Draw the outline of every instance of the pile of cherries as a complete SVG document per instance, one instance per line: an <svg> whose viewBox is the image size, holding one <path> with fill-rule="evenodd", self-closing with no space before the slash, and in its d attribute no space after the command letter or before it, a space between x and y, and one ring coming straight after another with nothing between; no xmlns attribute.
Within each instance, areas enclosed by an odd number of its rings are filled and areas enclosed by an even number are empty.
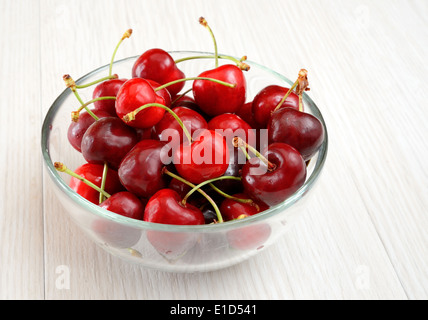
<svg viewBox="0 0 428 320"><path fill-rule="evenodd" d="M324 139L323 126L317 118L303 110L302 93L308 89L307 71L302 69L291 89L272 84L260 90L251 102L247 101L245 72L251 72L245 56L239 60L233 57L218 55L214 36L205 19L200 18L200 23L208 29L214 41L215 54L174 60L168 52L158 48L147 50L134 63L130 80L112 73L114 56L120 43L131 35L132 29L125 32L114 52L108 76L88 84L77 85L69 75L64 75L64 80L81 104L80 108L72 113L72 120L68 130L68 139L71 145L82 154L86 162L73 171L60 162L55 163L56 170L72 175L69 186L85 199L108 210L130 218L156 223L179 225L196 225L220 223L257 214L284 201L305 183L307 163L319 149ZM178 66L183 60L202 59L213 59L216 66L188 79ZM92 101L84 102L79 95L79 89L94 86ZM192 81L191 89L182 92L186 81ZM219 66L219 59L231 61Z"/></svg>

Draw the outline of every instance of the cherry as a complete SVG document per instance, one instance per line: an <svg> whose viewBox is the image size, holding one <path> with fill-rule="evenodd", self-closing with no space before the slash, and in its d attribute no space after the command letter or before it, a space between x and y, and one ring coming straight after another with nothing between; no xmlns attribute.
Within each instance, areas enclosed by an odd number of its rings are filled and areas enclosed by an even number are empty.
<svg viewBox="0 0 428 320"><path fill-rule="evenodd" d="M271 114L281 101L286 94L288 93L289 89L281 86L275 85L269 85L258 92L254 98L252 104L252 110L254 117L255 122L261 127L266 128L271 115ZM293 91L286 99L280 107L290 107L299 110L299 97Z"/></svg>
<svg viewBox="0 0 428 320"><path fill-rule="evenodd" d="M250 197L243 193L236 193L232 197L245 200L250 200L245 202L238 201L232 198L227 198L223 200L219 208L225 221L235 220L235 219L247 217L261 212L269 208L269 207L263 204L257 204L253 201L252 201Z"/></svg>
<svg viewBox="0 0 428 320"><path fill-rule="evenodd" d="M242 182L244 187L245 193L258 203L266 204L268 206L274 206L284 201L296 191L304 184L306 177L306 167L305 162L299 152L294 148L284 143L273 143L268 146L263 153L248 161L242 168Z"/></svg>
<svg viewBox="0 0 428 320"><path fill-rule="evenodd" d="M132 69L132 78L141 78L153 80L162 85L172 81L184 78L185 74L178 68L170 54L162 49L156 48L146 50L135 62ZM169 86L168 89L172 97L181 91L184 86L184 82L182 82Z"/></svg>
<svg viewBox="0 0 428 320"><path fill-rule="evenodd" d="M133 148L123 159L119 167L118 172L120 180L126 189L140 197L149 198L154 194L161 189L166 188L168 181L162 174L162 168L168 164L164 162L165 158L165 143L160 141L148 139L138 142Z"/></svg>
<svg viewBox="0 0 428 320"><path fill-rule="evenodd" d="M165 105L166 103L164 99L154 91L154 89L147 80L139 78L134 78L125 82L122 86L117 95L116 104L116 112L119 117L122 118L129 113L142 106L149 103L155 103ZM165 112L164 109L157 107L153 107L140 111L132 121L127 122L128 125L139 128L148 128L153 126L161 120Z"/></svg>
<svg viewBox="0 0 428 320"><path fill-rule="evenodd" d="M225 87L216 83L200 80L195 80L193 83L193 92L195 101L202 111L210 116L214 116L226 113L233 113L240 109L245 102L246 96L246 81L242 70L238 67L236 65L226 64L211 70L204 71L198 77L206 77L220 80L228 83L235 84L234 88Z"/></svg>
<svg viewBox="0 0 428 320"><path fill-rule="evenodd" d="M173 156L173 160L175 167L180 175L187 180L197 184L207 180L222 176L226 171L229 165L229 151L225 140L221 134L211 130L202 130L195 138L192 143L186 142L182 143L176 150Z"/></svg>
<svg viewBox="0 0 428 320"><path fill-rule="evenodd" d="M230 159L228 167L223 175L228 176L241 177L241 171L242 167L245 162L243 161L241 162L240 156L238 149L234 148L234 149L230 150ZM241 181L229 179L227 180L223 180L214 182L213 184L227 194L232 193L239 193L243 191L243 186Z"/></svg>
<svg viewBox="0 0 428 320"><path fill-rule="evenodd" d="M253 102L251 101L242 105L240 109L236 111L236 113L235 114L245 121L247 123L254 129L258 129L263 128L255 121L254 116L252 109Z"/></svg>
<svg viewBox="0 0 428 320"><path fill-rule="evenodd" d="M183 205L181 196L174 190L166 188L167 189L162 189L157 192L149 199L144 212L144 221L163 224L184 225L200 225L205 223L205 220L201 210L189 203Z"/></svg>
<svg viewBox="0 0 428 320"><path fill-rule="evenodd" d="M159 140L166 141L169 136L172 136L172 142L182 143L185 139L183 130L179 122L173 117L171 113L165 113L164 117L154 127L154 134ZM204 129L208 129L208 125L205 119L197 112L191 109L184 107L176 107L171 109L181 120L191 135L193 135L196 131Z"/></svg>
<svg viewBox="0 0 428 320"><path fill-rule="evenodd" d="M84 134L90 125L92 125L96 120L88 113L85 111L80 113L77 121L72 121L69 126L67 134L68 141L77 151L81 152L81 142ZM99 118L110 117L111 114L103 110L93 110L93 113Z"/></svg>
<svg viewBox="0 0 428 320"><path fill-rule="evenodd" d="M321 146L324 140L324 129L319 119L309 113L301 112L291 108L283 108L274 112L268 124L269 143L282 142L290 145L299 151L305 161L309 160L318 150Z"/></svg>
<svg viewBox="0 0 428 320"><path fill-rule="evenodd" d="M123 191L114 194L110 197L103 201L99 206L107 210L118 214L126 217L138 220L143 220L144 210L145 207L139 198L133 194L127 191Z"/></svg>
<svg viewBox="0 0 428 320"><path fill-rule="evenodd" d="M101 193L84 181L88 181L100 189L101 186L104 167L105 166L97 164L85 163L77 168L74 172L69 172L72 176L69 183L69 187L78 194L89 201L95 204L99 205L99 194ZM117 170L109 169L106 177L104 190L109 194L114 194L121 191L124 191L124 188L120 182ZM70 170L60 163L55 163L55 166L60 172L67 172Z"/></svg>
<svg viewBox="0 0 428 320"><path fill-rule="evenodd" d="M81 147L82 153L87 162L103 164L105 161L112 167L116 169L118 168L123 158L134 146L138 142L137 135L134 129L128 126L121 120L115 117L105 117L107 118L102 118L92 124L86 131L82 139Z"/></svg>
<svg viewBox="0 0 428 320"><path fill-rule="evenodd" d="M164 88L154 92L158 95L164 99L165 101L165 105L168 107L170 107L172 102L171 95L167 89L168 88ZM161 86L161 84L149 79L144 79L155 89Z"/></svg>
<svg viewBox="0 0 428 320"><path fill-rule="evenodd" d="M121 87L128 79L113 79L102 82L96 86L93 92L93 99L107 96L116 97ZM110 113L111 116L116 116L116 108L115 110L116 100L102 100L94 102L94 110L102 110L106 112Z"/></svg>

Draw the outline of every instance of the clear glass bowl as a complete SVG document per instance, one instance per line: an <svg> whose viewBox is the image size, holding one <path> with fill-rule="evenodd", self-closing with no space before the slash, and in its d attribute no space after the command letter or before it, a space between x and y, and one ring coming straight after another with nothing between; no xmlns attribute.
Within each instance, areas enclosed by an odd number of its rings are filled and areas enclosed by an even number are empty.
<svg viewBox="0 0 428 320"><path fill-rule="evenodd" d="M125 260L149 268L174 272L205 272L227 267L241 262L256 254L276 241L305 210L305 204L311 191L319 177L326 159L328 142L327 132L321 112L307 94L303 94L305 111L315 115L323 124L325 131L325 139L321 148L309 163L306 182L299 190L284 202L261 213L244 219L226 222L220 224L193 226L183 226L156 224L130 219L98 207L77 194L68 185L70 179L68 175L56 172L54 165L56 161L65 163L70 169L74 170L86 161L68 142L67 135L71 112L80 105L70 90L66 89L56 99L46 115L42 129L42 151L45 165L54 184L54 189L64 209L89 237L108 252ZM268 85L290 86L293 82L280 74L251 61L246 61L251 67L250 71L245 72L247 83L247 101L251 101L258 91ZM188 76L196 76L201 72L214 67L214 59L198 59L181 62L178 67ZM139 57L135 56L115 62L112 70L121 78L131 78L131 71L134 61ZM87 83L108 75L108 64L95 70L75 81L79 84ZM201 52L169 52L176 59L191 56L213 54ZM86 89L79 89L79 93L85 102L92 98L93 86ZM190 87L191 83L187 82L183 91ZM220 64L233 62L221 59Z"/></svg>

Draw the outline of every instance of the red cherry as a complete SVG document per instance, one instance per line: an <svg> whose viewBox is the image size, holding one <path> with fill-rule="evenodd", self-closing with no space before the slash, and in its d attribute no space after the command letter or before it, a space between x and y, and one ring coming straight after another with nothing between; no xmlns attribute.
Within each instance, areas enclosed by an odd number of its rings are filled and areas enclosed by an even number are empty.
<svg viewBox="0 0 428 320"><path fill-rule="evenodd" d="M77 151L81 152L81 142L84 134L90 125L92 125L96 120L88 113L85 110L84 112L80 112L79 117L77 122L72 121L69 126L67 134L67 138L70 143ZM91 110L98 118L111 117L111 114L105 111L101 110Z"/></svg>
<svg viewBox="0 0 428 320"><path fill-rule="evenodd" d="M233 145L233 137L239 137L250 145L254 145L256 142L256 138L255 131L252 127L236 114L226 113L217 116L211 119L208 123L208 129L215 131L217 131L224 136L226 140L229 145Z"/></svg>
<svg viewBox="0 0 428 320"><path fill-rule="evenodd" d="M103 164L105 161L113 168L117 169L124 156L131 150L138 141L136 133L134 129L128 126L120 119L113 117L105 117L107 118L102 118L93 123L86 131L82 139L81 147L83 155L87 162Z"/></svg>
<svg viewBox="0 0 428 320"><path fill-rule="evenodd" d="M246 195L247 194L258 203L263 203L269 206L273 206L282 202L288 198L304 184L306 177L306 167L305 162L299 152L292 147L284 143L274 143L269 145L267 149L263 152L262 156L269 161L273 167L268 166L258 157L253 158L244 165L242 169L242 181Z"/></svg>
<svg viewBox="0 0 428 320"><path fill-rule="evenodd" d="M163 224L184 225L200 225L205 223L205 220L201 210L187 202L185 206L181 203L182 199L176 191L169 189L162 189L157 192L149 199L144 212L144 221Z"/></svg>
<svg viewBox="0 0 428 320"><path fill-rule="evenodd" d="M106 96L112 96L116 97L121 87L128 79L110 79L102 82L96 86L93 92L93 99ZM111 116L116 116L116 111L115 107L116 101L114 100L102 100L94 102L94 110L102 110L111 114Z"/></svg>
<svg viewBox="0 0 428 320"><path fill-rule="evenodd" d="M102 177L104 169L103 165L96 164L86 163L77 168L74 172L79 175L93 183L99 187L101 187ZM69 184L70 188L80 195L89 201L97 205L99 204L99 192L94 189L75 177L71 177ZM109 169L107 172L106 182L105 187L105 191L110 194L114 194L124 190L124 187L121 185L117 171L113 169Z"/></svg>
<svg viewBox="0 0 428 320"><path fill-rule="evenodd" d="M231 247L242 250L248 250L261 249L269 238L271 233L271 227L265 223L261 223L256 225L251 225L229 231L226 233L227 239Z"/></svg>
<svg viewBox="0 0 428 320"><path fill-rule="evenodd" d="M255 121L252 109L252 106L253 102L252 101L244 104L242 106L235 114L237 115L247 123L254 129L259 129L263 127L259 126L257 122Z"/></svg>
<svg viewBox="0 0 428 320"><path fill-rule="evenodd" d="M226 171L229 165L229 152L227 144L222 135L211 130L202 130L192 143L185 142L178 147L174 154L173 159L175 167L180 175L185 179L193 183L198 184L207 180L222 176Z"/></svg>
<svg viewBox="0 0 428 320"><path fill-rule="evenodd" d="M121 119L129 113L146 104L153 103L158 103L164 105L166 104L164 99L154 91L154 89L147 80L139 78L134 78L125 82L122 86L117 95L116 104L116 113ZM136 116L134 120L127 122L128 125L139 128L148 128L153 126L161 120L165 112L164 108L156 107L152 107L141 111Z"/></svg>
<svg viewBox="0 0 428 320"><path fill-rule="evenodd" d="M183 130L177 120L167 111L161 121L157 123L154 127L154 133L156 137L160 140L167 141L168 136L173 134L177 136L171 140L182 144L185 139ZM171 110L178 116L192 136L197 130L208 129L208 125L206 121L200 114L193 110L185 107L176 107Z"/></svg>
<svg viewBox="0 0 428 320"><path fill-rule="evenodd" d="M145 207L137 196L127 191L123 191L114 194L110 197L102 202L99 206L107 210L132 219L141 220L143 219L144 211Z"/></svg>
<svg viewBox="0 0 428 320"><path fill-rule="evenodd" d="M153 80L162 85L175 80L185 78L185 74L178 68L170 54L162 49L154 48L155 49L150 49L143 53L135 62L132 69L132 78L141 78ZM173 97L180 92L184 86L184 82L183 82L168 86L168 90Z"/></svg>
<svg viewBox="0 0 428 320"><path fill-rule="evenodd" d="M267 205L261 204L257 204L253 201L244 203L233 199L225 198L220 206L220 210L225 221L228 221L236 219L250 216L261 212L269 208ZM249 200L250 198L246 194L242 193L237 194L231 195L236 198L241 199Z"/></svg>
<svg viewBox="0 0 428 320"><path fill-rule="evenodd" d="M324 128L320 121L315 117L313 115L290 108L283 108L274 112L268 124L269 143L282 142L290 145L299 151L305 161L310 159L318 150L321 146L324 140Z"/></svg>
<svg viewBox="0 0 428 320"><path fill-rule="evenodd" d="M227 87L214 82L202 80L195 80L193 83L193 92L196 103L201 109L204 112L210 116L214 116L226 113L234 113L241 108L245 102L246 96L246 80L242 70L235 65L227 64L211 70L204 71L198 77L207 77L223 81L228 83L235 84L234 88Z"/></svg>
<svg viewBox="0 0 428 320"><path fill-rule="evenodd" d="M257 122L260 127L266 128L271 115L271 114L281 101L282 99L289 90L288 88L283 87L276 85L271 85L264 88L254 97L252 105L252 109L255 121ZM295 108L297 111L299 108L299 97L293 91L283 103L280 108L288 107Z"/></svg>
<svg viewBox="0 0 428 320"><path fill-rule="evenodd" d="M118 172L120 180L126 189L140 197L149 198L159 190L167 186L167 180L162 174L162 169L168 163L164 163L164 151L165 143L160 141L148 139L138 142L134 147L123 159L120 165Z"/></svg>

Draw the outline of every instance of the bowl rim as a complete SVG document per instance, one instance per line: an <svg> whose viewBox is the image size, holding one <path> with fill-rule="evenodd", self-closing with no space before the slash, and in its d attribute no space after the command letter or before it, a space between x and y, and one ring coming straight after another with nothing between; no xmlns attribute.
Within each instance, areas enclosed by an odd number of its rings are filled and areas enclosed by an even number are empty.
<svg viewBox="0 0 428 320"><path fill-rule="evenodd" d="M290 207L304 196L311 188L319 177L324 166L326 160L328 148L328 134L326 124L321 112L312 99L305 93L303 93L303 100L310 105L311 110L315 111L315 115L320 121L324 129L324 141L317 153L317 159L312 174L308 177L303 185L292 195L283 202L255 215L247 217L243 219L228 221L222 223L198 225L181 225L163 224L143 221L126 217L107 210L96 205L82 197L70 188L55 168L49 152L48 143L51 130L51 124L64 100L71 94L71 90L67 87L54 101L46 113L42 126L41 143L43 157L45 166L51 178L59 188L63 192L73 201L81 207L91 213L106 219L131 227L140 229L160 231L179 232L217 232L233 228L240 227L260 222L276 215ZM269 73L292 86L293 82L281 74L271 69L250 60L244 61L252 67L254 66ZM76 80L76 84L82 83L88 78L105 69L108 69L110 64L106 64L93 70ZM170 55L179 54L213 55L213 52L189 51L168 51ZM119 64L128 62L132 60L136 60L140 55L135 55L115 61L114 64ZM227 55L219 53L219 55Z"/></svg>

